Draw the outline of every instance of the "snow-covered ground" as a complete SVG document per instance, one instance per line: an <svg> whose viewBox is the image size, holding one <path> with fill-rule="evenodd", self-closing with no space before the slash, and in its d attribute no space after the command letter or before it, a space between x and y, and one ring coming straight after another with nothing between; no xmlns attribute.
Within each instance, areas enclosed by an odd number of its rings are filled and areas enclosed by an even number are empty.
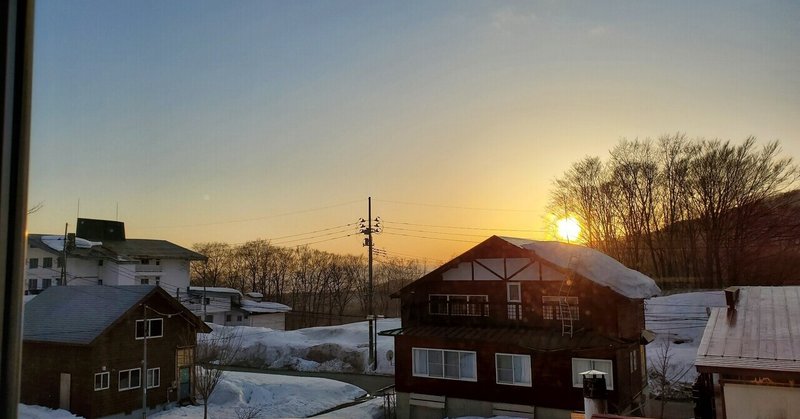
<svg viewBox="0 0 800 419"><path fill-rule="evenodd" d="M307 417L348 402L365 395L365 391L359 387L338 381L321 378L301 377L227 371L209 401L209 417L220 418L235 418L246 409L258 409L259 413L258 417ZM153 414L149 417L164 419L202 417L203 406L187 406ZM371 418L374 416L359 416L363 418Z"/></svg>
<svg viewBox="0 0 800 419"><path fill-rule="evenodd" d="M81 418L65 410L60 409L56 410L40 406L33 406L20 404L18 410L18 419L56 419Z"/></svg>
<svg viewBox="0 0 800 419"><path fill-rule="evenodd" d="M647 355L648 367L653 367L662 357L668 340L671 371L679 371L678 375L686 371L679 381L690 383L694 380L697 374L693 365L708 317L708 308L713 307L725 307L724 291L699 291L652 298L646 301L645 306L646 329L656 332L656 339L647 346Z"/></svg>
<svg viewBox="0 0 800 419"><path fill-rule="evenodd" d="M239 326L223 326L210 324L214 330L209 337L213 339L218 335L232 333L241 336L241 348L234 363L236 365L260 368L283 368L302 371L337 372L368 373L368 346L369 338L367 322L359 322L339 326L319 327L287 331L278 331L266 328ZM376 373L394 375L394 364L387 359L387 352L394 349L394 337L377 336L377 357L378 363ZM381 331L400 327L400 319L390 318L377 320L377 329Z"/></svg>

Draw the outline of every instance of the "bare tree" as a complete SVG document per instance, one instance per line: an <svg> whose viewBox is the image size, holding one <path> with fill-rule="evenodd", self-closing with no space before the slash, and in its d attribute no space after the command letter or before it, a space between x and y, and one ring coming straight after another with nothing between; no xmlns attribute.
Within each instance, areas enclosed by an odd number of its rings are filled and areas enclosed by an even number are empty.
<svg viewBox="0 0 800 419"><path fill-rule="evenodd" d="M681 390L680 381L693 366L692 364L686 365L681 365L675 362L673 353L671 351L671 340L668 335L663 341L658 351L656 359L650 365L648 373L650 380L654 385L654 390L660 401L659 418L663 419L665 408L669 400L684 396Z"/></svg>
<svg viewBox="0 0 800 419"><path fill-rule="evenodd" d="M234 331L235 329L222 327L209 334L199 336L195 356L195 392L203 399L204 413L204 419L208 418L208 401L219 383L223 375L222 367L230 365L237 355L241 347L241 336Z"/></svg>
<svg viewBox="0 0 800 419"><path fill-rule="evenodd" d="M222 285L226 281L230 273L230 246L226 243L214 242L208 243L198 243L193 245L192 248L199 253L207 257L207 260L202 262L193 262L191 265L192 281L195 285L216 286Z"/></svg>

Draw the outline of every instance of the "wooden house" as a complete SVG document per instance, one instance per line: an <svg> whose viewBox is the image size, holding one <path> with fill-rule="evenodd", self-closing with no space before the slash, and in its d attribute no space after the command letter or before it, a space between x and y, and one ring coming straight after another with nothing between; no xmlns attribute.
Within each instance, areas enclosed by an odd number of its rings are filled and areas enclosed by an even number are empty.
<svg viewBox="0 0 800 419"><path fill-rule="evenodd" d="M26 304L23 337L21 403L64 409L87 418L141 414L144 396L149 410L173 402L191 399L194 355L197 332L209 333L211 329L161 288L153 285L123 286L94 286L50 287Z"/></svg>
<svg viewBox="0 0 800 419"><path fill-rule="evenodd" d="M595 369L607 373L608 405L611 413L627 413L639 407L646 385L644 339L644 299L661 292L651 278L627 268L604 254L582 246L494 236L398 291L395 296L401 298L402 328L381 332L395 337L397 409L399 418L413 418L502 415L543 418L569 418L571 412L583 410L582 372Z"/></svg>

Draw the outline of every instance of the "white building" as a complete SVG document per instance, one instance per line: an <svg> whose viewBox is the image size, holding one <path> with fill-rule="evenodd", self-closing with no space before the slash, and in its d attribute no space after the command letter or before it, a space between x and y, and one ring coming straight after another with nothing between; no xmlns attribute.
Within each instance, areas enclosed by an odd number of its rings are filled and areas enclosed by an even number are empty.
<svg viewBox="0 0 800 419"><path fill-rule="evenodd" d="M248 293L248 297L253 298L253 294L258 294L257 301L243 297L242 293L235 289L222 287L189 287L186 293L187 297L181 299L184 305L206 322L229 326L250 326L270 328L276 330L285 330L285 321L286 313L291 311L291 307L278 303L261 301L260 293Z"/></svg>
<svg viewBox="0 0 800 419"><path fill-rule="evenodd" d="M35 294L50 286L59 285L159 285L172 295L177 296L180 289L185 290L190 284L190 261L204 261L206 256L164 240L142 239L129 239L124 236L124 223L114 221L79 219L76 237L68 238L67 252L64 251L64 235L29 234L26 276L26 293Z"/></svg>

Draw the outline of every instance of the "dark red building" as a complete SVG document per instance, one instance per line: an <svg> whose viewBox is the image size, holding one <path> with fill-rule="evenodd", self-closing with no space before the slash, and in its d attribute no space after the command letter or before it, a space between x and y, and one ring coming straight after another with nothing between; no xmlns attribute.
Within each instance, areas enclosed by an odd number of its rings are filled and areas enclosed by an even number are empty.
<svg viewBox="0 0 800 419"><path fill-rule="evenodd" d="M661 292L652 279L599 252L582 246L493 236L456 258L400 290L396 295L401 299L402 328L384 332L395 337L397 409L400 418L416 418L473 415L485 416L502 415L543 418L570 418L570 412L583 410L581 372L594 369L606 372L609 410L613 413L628 413L639 407L646 385L644 339L644 300Z"/></svg>
<svg viewBox="0 0 800 419"><path fill-rule="evenodd" d="M141 413L145 387L149 409L192 397L192 369L197 332L210 332L210 328L160 287L148 285L131 286L62 286L49 288L25 305L22 370L21 403L66 409L75 414L88 418Z"/></svg>

